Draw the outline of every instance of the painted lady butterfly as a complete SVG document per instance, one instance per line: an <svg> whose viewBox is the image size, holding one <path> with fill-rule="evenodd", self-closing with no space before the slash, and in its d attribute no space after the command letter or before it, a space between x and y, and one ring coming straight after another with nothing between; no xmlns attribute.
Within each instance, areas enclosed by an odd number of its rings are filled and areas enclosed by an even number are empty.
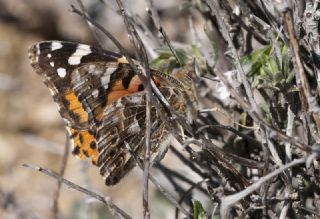
<svg viewBox="0 0 320 219"><path fill-rule="evenodd" d="M144 156L145 116L146 92L140 79L133 71L125 57L115 53L86 45L69 42L51 41L45 41L32 46L29 50L29 56L32 66L41 77L50 90L54 100L57 104L61 115L65 122L73 147L73 154L81 158L91 158L92 162L100 168L100 174L104 177L106 185L114 185L134 167L135 163L128 150L127 144L142 162ZM164 96L176 111L187 118L191 118L189 107L187 103L196 103L195 99L191 74L181 70L177 69L169 76L159 71L152 69L152 79ZM160 105L160 110L152 105L151 112L151 155L151 159L155 160L168 145L173 136L167 128L169 124L163 120L160 116L170 117L170 113L161 103L158 99L154 98Z"/></svg>

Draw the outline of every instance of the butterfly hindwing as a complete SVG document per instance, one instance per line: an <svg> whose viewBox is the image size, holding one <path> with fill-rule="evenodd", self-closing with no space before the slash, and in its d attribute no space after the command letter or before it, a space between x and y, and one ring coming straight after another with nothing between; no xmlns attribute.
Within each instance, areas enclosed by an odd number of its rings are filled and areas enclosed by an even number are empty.
<svg viewBox="0 0 320 219"><path fill-rule="evenodd" d="M142 91L134 94L123 97L114 102L106 107L103 113L103 119L101 124L97 130L97 140L99 156L97 165L100 167L100 173L105 179L105 183L108 185L116 184L121 178L135 166L135 162L131 155L133 152L138 160L143 161L144 153L145 137L146 127L145 123L146 109L146 92ZM159 147L166 148L169 141L166 140L172 136L166 131L164 122L161 119L155 107L151 107L151 139L158 139L151 143L151 159L152 161Z"/></svg>

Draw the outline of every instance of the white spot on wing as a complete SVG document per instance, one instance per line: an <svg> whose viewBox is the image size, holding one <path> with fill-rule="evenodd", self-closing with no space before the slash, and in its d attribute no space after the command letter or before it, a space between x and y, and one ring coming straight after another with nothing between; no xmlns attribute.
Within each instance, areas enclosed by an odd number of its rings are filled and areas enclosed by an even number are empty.
<svg viewBox="0 0 320 219"><path fill-rule="evenodd" d="M89 74L94 74L95 72L96 66L94 65L89 65L89 69L88 70Z"/></svg>
<svg viewBox="0 0 320 219"><path fill-rule="evenodd" d="M105 73L105 74L110 75L119 67L108 67Z"/></svg>
<svg viewBox="0 0 320 219"><path fill-rule="evenodd" d="M64 68L59 68L58 67L57 72L59 76L59 77L64 78L66 75L66 69Z"/></svg>
<svg viewBox="0 0 320 219"><path fill-rule="evenodd" d="M132 123L128 129L128 132L131 133L139 133L140 131L140 127L138 121L135 119L137 118L135 118L133 123Z"/></svg>
<svg viewBox="0 0 320 219"><path fill-rule="evenodd" d="M57 41L53 41L51 44L51 51L57 50L63 47L64 46L60 43L62 42Z"/></svg>
<svg viewBox="0 0 320 219"><path fill-rule="evenodd" d="M121 101L120 102L120 98L119 100L115 102L115 105L118 109L118 107L121 108L119 107L124 107Z"/></svg>
<svg viewBox="0 0 320 219"><path fill-rule="evenodd" d="M75 52L69 57L68 62L71 65L76 65L80 64L81 60L82 57L91 53L91 51L90 46L81 44L79 44Z"/></svg>
<svg viewBox="0 0 320 219"><path fill-rule="evenodd" d="M48 52L47 56L49 59L53 56L49 53Z"/></svg>
<svg viewBox="0 0 320 219"><path fill-rule="evenodd" d="M50 62L50 66L53 67L54 67L54 62Z"/></svg>
<svg viewBox="0 0 320 219"><path fill-rule="evenodd" d="M38 43L36 46L36 55L39 56L40 54L40 47Z"/></svg>
<svg viewBox="0 0 320 219"><path fill-rule="evenodd" d="M99 91L96 89L95 88L92 92L92 96L95 98L97 98L99 94Z"/></svg>
<svg viewBox="0 0 320 219"><path fill-rule="evenodd" d="M36 46L36 53L35 62L38 62L39 61L40 51L40 47L38 43Z"/></svg>
<svg viewBox="0 0 320 219"><path fill-rule="evenodd" d="M82 80L81 79L80 73L78 69L76 69L73 73L74 77L72 77L76 80L74 81L78 83Z"/></svg>
<svg viewBox="0 0 320 219"><path fill-rule="evenodd" d="M141 103L143 99L139 96L133 95L131 97L131 102L134 103L138 104Z"/></svg>
<svg viewBox="0 0 320 219"><path fill-rule="evenodd" d="M110 78L111 76L107 74L107 75L102 76L100 80L101 80L101 83L105 89L107 89L110 81Z"/></svg>

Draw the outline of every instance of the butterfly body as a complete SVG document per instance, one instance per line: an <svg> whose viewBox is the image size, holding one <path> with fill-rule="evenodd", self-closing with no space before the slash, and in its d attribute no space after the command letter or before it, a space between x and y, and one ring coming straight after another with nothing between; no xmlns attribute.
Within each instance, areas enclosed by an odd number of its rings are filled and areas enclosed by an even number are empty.
<svg viewBox="0 0 320 219"><path fill-rule="evenodd" d="M97 48L86 45L68 42L52 41L47 41L39 43L29 48L29 57L32 66L41 77L50 90L64 120L73 146L73 154L81 158L91 158L92 162L100 168L100 174L104 177L106 185L114 185L134 167L135 163L131 153L135 154L138 159L143 160L146 125L145 124L146 92L139 76L134 72L124 56ZM175 110L184 116L188 114L186 97L190 95L190 87L193 82L184 75L181 80L152 69L153 80L163 95ZM157 103L151 106L151 148L152 160L158 154L160 149L167 146L173 136L167 129L167 122L163 120L163 116L170 116L169 113L157 98L153 98ZM191 101L195 101L192 96Z"/></svg>

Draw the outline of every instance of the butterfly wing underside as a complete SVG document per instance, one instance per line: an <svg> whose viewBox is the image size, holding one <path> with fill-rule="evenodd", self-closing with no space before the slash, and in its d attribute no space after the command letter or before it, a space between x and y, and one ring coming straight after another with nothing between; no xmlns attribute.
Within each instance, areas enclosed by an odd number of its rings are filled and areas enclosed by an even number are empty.
<svg viewBox="0 0 320 219"><path fill-rule="evenodd" d="M69 131L71 140L73 144L73 154L81 158L90 157L93 163L99 167L107 185L115 185L136 163L131 155L133 152L138 160L143 161L145 138L145 116L146 94L139 78L133 71L123 56L86 45L67 42L50 41L40 43L31 47L29 51L29 57L33 66L50 90ZM151 151L153 160L159 148L166 148L172 136L168 131L165 124L160 115L166 116L166 112L158 101L158 108L152 107L151 112ZM170 102L177 104L182 95L180 91L166 83L160 83L159 88ZM178 104L178 108L184 108L183 104ZM160 76L159 81L164 82Z"/></svg>

